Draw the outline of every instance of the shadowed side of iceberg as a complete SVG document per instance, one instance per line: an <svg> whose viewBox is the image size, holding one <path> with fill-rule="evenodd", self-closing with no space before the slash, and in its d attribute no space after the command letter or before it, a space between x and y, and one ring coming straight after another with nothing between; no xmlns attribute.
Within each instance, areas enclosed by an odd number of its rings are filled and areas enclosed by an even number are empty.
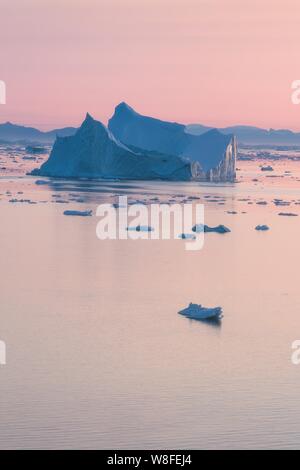
<svg viewBox="0 0 300 470"><path fill-rule="evenodd" d="M192 175L190 162L183 158L171 155L137 149L131 149L116 139L110 131L100 122L95 120L88 114L81 126L74 136L57 138L49 158L39 169L32 172L33 175L60 177L69 177L143 179L190 180Z"/></svg>

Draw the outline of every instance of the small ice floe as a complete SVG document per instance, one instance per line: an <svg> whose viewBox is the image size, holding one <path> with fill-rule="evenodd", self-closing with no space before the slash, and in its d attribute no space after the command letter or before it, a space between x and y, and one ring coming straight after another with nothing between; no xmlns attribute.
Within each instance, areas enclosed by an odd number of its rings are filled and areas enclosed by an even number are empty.
<svg viewBox="0 0 300 470"><path fill-rule="evenodd" d="M221 307L209 308L202 307L201 303L200 305L196 304L190 303L188 307L178 312L179 314L183 315L188 318L196 320L210 320L219 321L223 317L222 313L222 309Z"/></svg>
<svg viewBox="0 0 300 470"><path fill-rule="evenodd" d="M81 211L75 210L66 210L65 212L64 210L64 215L69 216L81 216L83 217L92 216L92 210Z"/></svg>
<svg viewBox="0 0 300 470"><path fill-rule="evenodd" d="M146 205L146 201L144 200L137 199L134 201L129 201L129 205L137 204L140 205ZM122 207L121 205L120 207Z"/></svg>
<svg viewBox="0 0 300 470"><path fill-rule="evenodd" d="M285 201L281 199L274 199L274 201L273 201L276 206L289 206L290 204L290 202L289 201Z"/></svg>
<svg viewBox="0 0 300 470"><path fill-rule="evenodd" d="M127 227L127 229L125 230L130 231L145 232L149 232L154 231L153 227L149 226L137 225L139 226L133 227Z"/></svg>
<svg viewBox="0 0 300 470"><path fill-rule="evenodd" d="M25 150L26 150L27 153L34 154L42 154L47 153L47 151L44 147L32 146L27 146Z"/></svg>
<svg viewBox="0 0 300 470"><path fill-rule="evenodd" d="M267 166L263 166L261 167L261 171L273 171L273 170L272 166L268 165Z"/></svg>
<svg viewBox="0 0 300 470"><path fill-rule="evenodd" d="M29 199L20 199L12 198L14 199L10 199L9 202L10 203L27 203L32 204L33 202Z"/></svg>
<svg viewBox="0 0 300 470"><path fill-rule="evenodd" d="M266 225L257 225L255 228L255 230L260 231L265 231L269 230L269 227Z"/></svg>
<svg viewBox="0 0 300 470"><path fill-rule="evenodd" d="M24 156L22 159L26 161L26 160L29 161L36 161L36 157L32 156Z"/></svg>
<svg viewBox="0 0 300 470"><path fill-rule="evenodd" d="M48 181L42 180L38 180L34 183L37 185L44 185L48 184Z"/></svg>
<svg viewBox="0 0 300 470"><path fill-rule="evenodd" d="M78 198L76 198L71 199L75 202L80 203L85 203L86 202L85 199L81 198L76 199Z"/></svg>
<svg viewBox="0 0 300 470"><path fill-rule="evenodd" d="M112 203L112 207L114 207L116 209L123 208L127 208L127 204L122 202L115 202L117 203Z"/></svg>
<svg viewBox="0 0 300 470"><path fill-rule="evenodd" d="M225 226L223 225L219 225L215 227L210 227L206 225L201 224L197 224L193 226L192 231L198 233L205 232L203 233L213 232L222 234L226 233L229 233L231 230Z"/></svg>
<svg viewBox="0 0 300 470"><path fill-rule="evenodd" d="M277 215L282 216L287 216L294 217L299 215L294 213L288 212L281 212Z"/></svg>
<svg viewBox="0 0 300 470"><path fill-rule="evenodd" d="M193 234L185 233L183 233L179 235L179 238L184 239L190 239L195 240L196 238L197 237Z"/></svg>

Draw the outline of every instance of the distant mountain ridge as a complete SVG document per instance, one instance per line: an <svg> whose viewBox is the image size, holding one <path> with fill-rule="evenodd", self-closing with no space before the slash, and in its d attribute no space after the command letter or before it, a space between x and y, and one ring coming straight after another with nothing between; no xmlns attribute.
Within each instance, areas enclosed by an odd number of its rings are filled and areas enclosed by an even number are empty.
<svg viewBox="0 0 300 470"><path fill-rule="evenodd" d="M76 128L70 127L59 129L55 129L51 131L44 132L32 127L28 127L14 124L7 122L0 125L0 140L7 142L16 142L21 141L32 142L49 143L53 143L57 136L63 137L72 135L76 132Z"/></svg>
<svg viewBox="0 0 300 470"><path fill-rule="evenodd" d="M224 134L234 134L237 138L239 143L260 145L300 145L300 132L295 132L285 129L265 129L253 126L238 125L222 128L218 128L219 131ZM206 126L198 124L191 124L186 126L186 132L196 135L200 135L214 128Z"/></svg>
<svg viewBox="0 0 300 470"><path fill-rule="evenodd" d="M262 145L300 145L300 132L296 132L286 129L265 129L253 126L239 125L221 128L217 128L222 134L234 134L237 138L239 143ZM67 127L44 132L32 127L28 127L7 122L0 124L0 141L11 142L25 141L26 142L36 142L53 144L57 136L62 137L74 135L77 130L75 127ZM216 128L199 124L189 124L185 126L177 123L178 129L185 128L185 132L195 135L201 135ZM176 126L176 123L171 124ZM124 106L123 102L121 105Z"/></svg>

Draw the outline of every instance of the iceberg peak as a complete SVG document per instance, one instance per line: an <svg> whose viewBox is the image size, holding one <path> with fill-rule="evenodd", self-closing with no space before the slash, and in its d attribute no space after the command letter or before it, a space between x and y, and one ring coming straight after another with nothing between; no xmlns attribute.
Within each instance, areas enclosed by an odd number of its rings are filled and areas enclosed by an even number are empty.
<svg viewBox="0 0 300 470"><path fill-rule="evenodd" d="M87 121L94 121L94 118L91 116L92 115L87 112L86 115L84 122Z"/></svg>
<svg viewBox="0 0 300 470"><path fill-rule="evenodd" d="M121 113L125 113L136 114L135 110L127 104L127 103L123 101L124 102L120 102L115 108L115 114Z"/></svg>
<svg viewBox="0 0 300 470"><path fill-rule="evenodd" d="M107 135L108 137L108 129L101 122L96 120L88 113L87 112L86 117L78 131L80 133L88 132L92 132L97 129L99 131L103 134Z"/></svg>

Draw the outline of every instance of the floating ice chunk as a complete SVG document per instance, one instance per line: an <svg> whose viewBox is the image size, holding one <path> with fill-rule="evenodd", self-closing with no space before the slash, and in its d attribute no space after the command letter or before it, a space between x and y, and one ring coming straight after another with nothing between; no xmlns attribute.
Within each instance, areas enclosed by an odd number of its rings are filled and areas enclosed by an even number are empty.
<svg viewBox="0 0 300 470"><path fill-rule="evenodd" d="M265 231L269 230L269 227L266 225L257 225L255 228L255 230L260 231Z"/></svg>
<svg viewBox="0 0 300 470"><path fill-rule="evenodd" d="M200 224L196 224L192 229L192 231L198 233L205 232L205 233L209 232L213 232L222 234L230 232L230 229L223 225L219 225L215 227L210 227L206 225Z"/></svg>
<svg viewBox="0 0 300 470"><path fill-rule="evenodd" d="M288 201L286 201L278 199L274 199L274 201L273 201L276 206L289 206L290 204L290 202Z"/></svg>
<svg viewBox="0 0 300 470"><path fill-rule="evenodd" d="M121 202L122 203L120 203L116 202L118 203L113 203L112 206L113 207L116 209L121 208L126 208L127 206L126 204Z"/></svg>
<svg viewBox="0 0 300 470"><path fill-rule="evenodd" d="M73 200L78 203L84 203L85 201L85 199L81 198L74 198Z"/></svg>
<svg viewBox="0 0 300 470"><path fill-rule="evenodd" d="M25 156L21 159L31 161L36 161L36 157L32 156Z"/></svg>
<svg viewBox="0 0 300 470"><path fill-rule="evenodd" d="M31 146L27 146L25 150L26 150L27 153L34 154L42 154L47 153L47 150L43 147Z"/></svg>
<svg viewBox="0 0 300 470"><path fill-rule="evenodd" d="M129 231L146 232L154 231L153 227L149 226L145 226L139 225L135 227L127 227L127 229L125 230Z"/></svg>
<svg viewBox="0 0 300 470"><path fill-rule="evenodd" d="M10 203L34 203L29 199L20 199L12 198L14 199L10 199L9 202Z"/></svg>
<svg viewBox="0 0 300 470"><path fill-rule="evenodd" d="M64 215L69 216L84 216L82 217L92 216L92 210L81 211L73 210L66 210L65 212L64 210Z"/></svg>
<svg viewBox="0 0 300 470"><path fill-rule="evenodd" d="M179 235L179 238L184 239L190 239L195 240L196 238L197 237L193 234L183 233Z"/></svg>
<svg viewBox="0 0 300 470"><path fill-rule="evenodd" d="M200 305L196 304L190 303L188 307L178 312L179 314L183 315L188 318L198 320L215 320L219 321L223 317L222 313L222 309L221 307L209 308L202 307L201 303Z"/></svg>
<svg viewBox="0 0 300 470"><path fill-rule="evenodd" d="M287 212L288 213L281 212L277 215L282 216L292 216L290 217L298 216L298 214Z"/></svg>
<svg viewBox="0 0 300 470"><path fill-rule="evenodd" d="M268 165L267 166L263 166L261 167L261 171L273 171L273 170L272 166Z"/></svg>

